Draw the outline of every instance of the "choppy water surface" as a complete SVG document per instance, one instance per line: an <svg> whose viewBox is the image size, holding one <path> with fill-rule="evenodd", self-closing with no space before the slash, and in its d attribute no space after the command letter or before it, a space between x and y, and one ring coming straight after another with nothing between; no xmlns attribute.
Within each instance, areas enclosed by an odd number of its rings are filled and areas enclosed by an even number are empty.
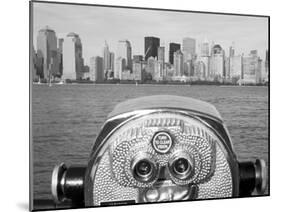
<svg viewBox="0 0 281 212"><path fill-rule="evenodd" d="M262 158L268 161L268 87L235 87L201 86L167 85L141 85L137 86L133 85L83 85L55 85L51 87L43 85L33 85L32 90L32 119L34 171L34 198L51 198L50 183L53 166L63 161L67 164L86 164L93 142L108 114L113 108L118 103L128 99L142 96L162 94L176 95L196 98L214 104L221 114L226 123L233 141L234 147L239 159L244 160L253 159L257 157Z"/></svg>

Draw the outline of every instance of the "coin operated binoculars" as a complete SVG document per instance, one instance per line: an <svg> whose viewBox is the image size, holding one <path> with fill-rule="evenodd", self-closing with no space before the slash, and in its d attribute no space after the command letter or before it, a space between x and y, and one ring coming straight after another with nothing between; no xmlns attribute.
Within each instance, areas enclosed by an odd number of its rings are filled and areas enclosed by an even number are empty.
<svg viewBox="0 0 281 212"><path fill-rule="evenodd" d="M75 206L95 206L129 204L140 203L221 198L250 196L254 194L260 195L265 192L267 185L267 170L264 160L260 159L253 161L239 162L233 148L229 134L219 113L214 106L202 101L184 97L160 95L139 98L126 101L117 105L109 115L94 143L87 167L68 167L63 163L54 168L52 176L52 194L56 203L70 202Z"/></svg>

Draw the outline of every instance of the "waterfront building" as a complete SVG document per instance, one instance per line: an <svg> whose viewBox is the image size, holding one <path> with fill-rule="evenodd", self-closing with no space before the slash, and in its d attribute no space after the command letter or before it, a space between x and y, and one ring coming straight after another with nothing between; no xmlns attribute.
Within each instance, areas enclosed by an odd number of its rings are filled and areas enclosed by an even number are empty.
<svg viewBox="0 0 281 212"><path fill-rule="evenodd" d="M144 63L143 61L133 60L132 71L133 69L134 80L139 81L143 81L144 75L143 76Z"/></svg>
<svg viewBox="0 0 281 212"><path fill-rule="evenodd" d="M121 76L122 74L121 79L124 80L130 81L134 80L134 76L131 71L132 70L126 69L124 71L123 69Z"/></svg>
<svg viewBox="0 0 281 212"><path fill-rule="evenodd" d="M204 77L207 78L209 77L209 71L210 61L210 57L208 56L201 56L200 59L200 63L201 61L204 65Z"/></svg>
<svg viewBox="0 0 281 212"><path fill-rule="evenodd" d="M37 60L37 56L33 45L32 48L31 58L29 58L33 61L29 64L31 64L31 75L30 75L33 81L36 80L37 80L38 77L37 72L37 64L38 64Z"/></svg>
<svg viewBox="0 0 281 212"><path fill-rule="evenodd" d="M222 80L222 79L224 76L224 66L225 68L224 61L224 52L221 46L217 44L212 47L210 59L210 65L209 76L211 79Z"/></svg>
<svg viewBox="0 0 281 212"><path fill-rule="evenodd" d="M198 60L200 63L200 67L202 67L203 71L203 75L202 77L206 79L209 77L209 71L210 61L209 48L209 44L207 40L205 38L205 41L201 44L200 49L200 57L199 55Z"/></svg>
<svg viewBox="0 0 281 212"><path fill-rule="evenodd" d="M186 37L187 38L183 38L182 50L184 57L184 62L192 60L194 55L195 55L196 51L196 40L192 38Z"/></svg>
<svg viewBox="0 0 281 212"><path fill-rule="evenodd" d="M182 54L181 50L177 50L174 54L174 64L175 76L181 76L185 75L183 73L183 52Z"/></svg>
<svg viewBox="0 0 281 212"><path fill-rule="evenodd" d="M125 59L125 65L126 69L131 70L132 70L132 50L131 43L127 40L119 40L118 43L117 49L117 53L116 57L119 58L120 58L120 57Z"/></svg>
<svg viewBox="0 0 281 212"><path fill-rule="evenodd" d="M147 59L147 64L145 70L147 75L147 79L153 79L155 70L155 64L157 60L153 57L152 56Z"/></svg>
<svg viewBox="0 0 281 212"><path fill-rule="evenodd" d="M158 81L163 81L164 77L164 73L163 75L164 69L164 63L161 61L155 61L154 66L154 71L153 80Z"/></svg>
<svg viewBox="0 0 281 212"><path fill-rule="evenodd" d="M122 79L122 72L125 70L126 66L126 62L125 58L119 57L116 59L115 66L115 76L113 76L117 79L123 80Z"/></svg>
<svg viewBox="0 0 281 212"><path fill-rule="evenodd" d="M113 52L109 52L109 61L110 65L108 71L105 73L106 79L113 79L114 77L114 70L115 58L115 54Z"/></svg>
<svg viewBox="0 0 281 212"><path fill-rule="evenodd" d="M59 38L58 41L58 54L59 70L59 77L62 77L63 73L63 44L64 40L63 38Z"/></svg>
<svg viewBox="0 0 281 212"><path fill-rule="evenodd" d="M103 58L99 56L95 56L97 57L91 57L90 60L90 64L89 75L90 80L97 82L101 82L104 81L104 71L103 64L104 66Z"/></svg>
<svg viewBox="0 0 281 212"><path fill-rule="evenodd" d="M258 57L257 50L252 50L248 56L247 57L243 57L243 65L242 70L243 68L242 83L245 84L249 84L247 83L254 84L261 83L261 66L262 60Z"/></svg>
<svg viewBox="0 0 281 212"><path fill-rule="evenodd" d="M86 80L90 80L91 77L90 68L88 65L85 65L83 68L83 74L82 79Z"/></svg>
<svg viewBox="0 0 281 212"><path fill-rule="evenodd" d="M72 32L68 34L64 40L63 47L63 55L62 59L63 63L63 72L62 79L78 80L83 78L83 74L84 62L82 55L82 43L80 38L78 34Z"/></svg>
<svg viewBox="0 0 281 212"><path fill-rule="evenodd" d="M38 73L41 77L42 78L46 78L44 79L49 80L55 75L59 72L58 60L57 53L57 39L55 31L46 26L45 28L39 30L37 37L37 54L41 61L42 59L43 61L43 65L42 69L40 68L38 69L43 71L41 72L43 73Z"/></svg>
<svg viewBox="0 0 281 212"><path fill-rule="evenodd" d="M138 62L143 61L143 55L134 55L133 57L133 61Z"/></svg>
<svg viewBox="0 0 281 212"><path fill-rule="evenodd" d="M191 60L189 61L183 62L183 75L188 76L193 76L194 74L194 64Z"/></svg>
<svg viewBox="0 0 281 212"><path fill-rule="evenodd" d="M107 73L110 69L111 62L110 59L110 53L109 46L106 40L105 43L103 50L103 63L104 73Z"/></svg>
<svg viewBox="0 0 281 212"><path fill-rule="evenodd" d="M233 44L231 47L230 45L229 52L229 57L233 57L235 54L235 50Z"/></svg>
<svg viewBox="0 0 281 212"><path fill-rule="evenodd" d="M229 58L229 64L230 62L229 67L230 67L229 78L233 81L231 82L237 83L240 78L241 80L242 72L242 63L243 57L240 55L236 55L238 56L233 55L233 56Z"/></svg>
<svg viewBox="0 0 281 212"><path fill-rule="evenodd" d="M265 67L264 81L267 82L268 82L269 74L269 54L267 49L266 52L265 61L265 65L264 69Z"/></svg>
<svg viewBox="0 0 281 212"><path fill-rule="evenodd" d="M174 66L169 63L166 63L165 66L165 80L171 81L173 76L175 75L174 72L175 72L174 67Z"/></svg>
<svg viewBox="0 0 281 212"><path fill-rule="evenodd" d="M200 56L203 57L208 57L209 55L209 45L208 41L205 40L201 45L201 49Z"/></svg>
<svg viewBox="0 0 281 212"><path fill-rule="evenodd" d="M157 57L158 55L157 56L158 50L159 45L160 47L160 39L156 37L145 37L144 40L145 41L144 44L144 53L145 61L149 60L148 59L148 58L153 57Z"/></svg>
<svg viewBox="0 0 281 212"><path fill-rule="evenodd" d="M177 52L175 51L180 50L181 46L180 44L176 43L170 43L169 46L169 60L170 64L174 64L174 52Z"/></svg>
<svg viewBox="0 0 281 212"><path fill-rule="evenodd" d="M198 79L199 80L205 80L207 75L206 73L207 69L205 63L203 61L199 61L199 60L195 62L194 67L194 77Z"/></svg>
<svg viewBox="0 0 281 212"><path fill-rule="evenodd" d="M226 57L225 55L224 60L224 72L223 73L224 79L228 80L229 78L230 80L230 57Z"/></svg>
<svg viewBox="0 0 281 212"><path fill-rule="evenodd" d="M165 61L165 47L164 46L160 46L159 48L158 46L158 51L157 55L158 55L157 59L158 61L163 63L164 65Z"/></svg>

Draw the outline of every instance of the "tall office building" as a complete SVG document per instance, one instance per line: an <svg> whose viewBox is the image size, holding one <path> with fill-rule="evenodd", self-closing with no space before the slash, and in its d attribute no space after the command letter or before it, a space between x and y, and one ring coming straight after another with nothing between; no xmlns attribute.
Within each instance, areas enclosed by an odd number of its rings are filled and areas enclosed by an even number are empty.
<svg viewBox="0 0 281 212"><path fill-rule="evenodd" d="M174 62L175 76L183 76L183 53L179 50L177 50L174 54Z"/></svg>
<svg viewBox="0 0 281 212"><path fill-rule="evenodd" d="M145 60L146 62L149 57L157 57L158 55L157 56L158 50L159 45L160 47L160 39L156 37L145 37L145 39L144 37L145 41L144 52Z"/></svg>
<svg viewBox="0 0 281 212"><path fill-rule="evenodd" d="M203 71L203 75L201 75L205 78L208 78L209 76L209 71L210 61L210 57L208 56L201 56L199 60L202 64L199 65L204 69Z"/></svg>
<svg viewBox="0 0 281 212"><path fill-rule="evenodd" d="M201 61L196 61L194 65L194 75L197 79L204 80L206 76L206 68L205 64Z"/></svg>
<svg viewBox="0 0 281 212"><path fill-rule="evenodd" d="M32 50L31 54L32 54L30 59L32 59L31 68L31 74L32 80L36 80L38 76L37 73L37 64L38 64L37 60L37 56L35 51L34 46L32 46Z"/></svg>
<svg viewBox="0 0 281 212"><path fill-rule="evenodd" d="M103 62L103 58L99 56L95 56L97 57L91 57L90 60L90 80L97 82L102 82L104 79L104 73Z"/></svg>
<svg viewBox="0 0 281 212"><path fill-rule="evenodd" d="M205 57L209 56L209 45L208 41L205 40L201 45L201 50L200 55L201 57Z"/></svg>
<svg viewBox="0 0 281 212"><path fill-rule="evenodd" d="M144 66L143 61L137 60L133 60L132 68L134 77L134 80L141 81L142 81L144 76L143 72Z"/></svg>
<svg viewBox="0 0 281 212"><path fill-rule="evenodd" d="M176 43L170 43L169 46L169 60L170 64L173 64L174 54L174 52L177 52L175 51L180 50L181 46L180 44Z"/></svg>
<svg viewBox="0 0 281 212"><path fill-rule="evenodd" d="M39 31L37 37L37 54L39 58L43 61L42 73L39 73L40 77L49 80L55 75L59 72L58 60L57 51L57 39L55 31L46 26L46 27L40 30Z"/></svg>
<svg viewBox="0 0 281 212"><path fill-rule="evenodd" d="M212 47L210 59L210 67L209 74L211 78L222 79L224 76L224 52L221 46L217 44Z"/></svg>
<svg viewBox="0 0 281 212"><path fill-rule="evenodd" d="M184 57L184 62L191 60L192 60L192 59L196 52L196 40L192 38L186 37L187 38L183 38L183 42L182 49Z"/></svg>
<svg viewBox="0 0 281 212"><path fill-rule="evenodd" d="M129 70L132 70L132 50L131 43L127 40L120 40L118 41L117 52L117 56L115 57L119 58L120 57L125 59L125 68Z"/></svg>
<svg viewBox="0 0 281 212"><path fill-rule="evenodd" d="M265 63L265 73L266 77L265 75L265 81L268 82L269 74L269 54L268 50L266 50Z"/></svg>
<svg viewBox="0 0 281 212"><path fill-rule="evenodd" d="M229 57L233 57L235 54L235 50L233 44L231 47L230 45L229 52Z"/></svg>
<svg viewBox="0 0 281 212"><path fill-rule="evenodd" d="M119 57L116 59L115 66L114 78L122 80L123 79L122 77L122 73L125 69L126 65L126 61L125 58Z"/></svg>
<svg viewBox="0 0 281 212"><path fill-rule="evenodd" d="M110 59L110 53L108 44L105 40L105 45L103 49L103 63L104 73L107 73L110 69L110 64L111 66Z"/></svg>
<svg viewBox="0 0 281 212"><path fill-rule="evenodd" d="M199 65L201 71L202 69L203 71L202 77L204 78L208 78L209 76L210 57L209 50L209 44L207 40L205 39L201 45L200 48L200 55L198 59L199 62L200 60L200 64L198 64L197 63L197 67L198 69L198 65Z"/></svg>
<svg viewBox="0 0 281 212"><path fill-rule="evenodd" d="M158 51L157 56L158 54L157 60L162 63L164 64L165 60L165 47L164 46L160 46L159 48L158 46Z"/></svg>
<svg viewBox="0 0 281 212"><path fill-rule="evenodd" d="M145 68L146 72L146 73L148 77L149 80L150 78L153 79L155 72L155 64L157 60L152 56L148 58L147 61L146 70Z"/></svg>
<svg viewBox="0 0 281 212"><path fill-rule="evenodd" d="M261 81L261 63L262 61L258 56L257 50L252 50L249 55L250 56L244 57L243 58L243 75L242 77L243 83L254 83L252 84L260 83Z"/></svg>
<svg viewBox="0 0 281 212"><path fill-rule="evenodd" d="M63 73L62 78L65 79L75 80L82 79L83 76L84 62L82 55L82 43L80 38L78 34L72 32L68 34L64 40L63 49L63 58L62 56L63 64Z"/></svg>
<svg viewBox="0 0 281 212"><path fill-rule="evenodd" d="M106 74L106 78L109 79L115 78L114 77L114 68L115 58L115 54L112 52L110 52L109 55L109 62L110 64L109 69Z"/></svg>
<svg viewBox="0 0 281 212"><path fill-rule="evenodd" d="M242 74L242 59L243 59L241 55L236 55L238 56L233 55L233 56L229 58L230 75L229 73L229 75L230 79L234 79L236 78L237 80L241 78Z"/></svg>
<svg viewBox="0 0 281 212"><path fill-rule="evenodd" d="M63 71L63 44L64 40L63 38L59 38L58 41L58 54L59 70L59 76L62 77Z"/></svg>

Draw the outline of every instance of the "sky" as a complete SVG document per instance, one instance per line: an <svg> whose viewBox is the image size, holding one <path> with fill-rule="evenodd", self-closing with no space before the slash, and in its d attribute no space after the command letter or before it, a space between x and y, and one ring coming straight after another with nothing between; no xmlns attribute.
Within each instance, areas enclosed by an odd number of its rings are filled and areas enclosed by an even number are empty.
<svg viewBox="0 0 281 212"><path fill-rule="evenodd" d="M89 64L90 57L103 55L103 48L106 40L109 46L111 52L117 53L117 41L126 39L131 42L132 50L132 55L144 54L144 36L155 36L160 38L160 45L165 46L165 60L168 61L169 42L174 42L182 44L182 38L187 37L196 38L196 51L199 52L199 44L206 40L210 43L220 44L228 56L229 48L234 43L235 50L235 54L242 54L246 55L255 48L263 61L265 57L265 52L268 47L268 19L263 17L237 16L231 15L208 14L185 12L179 12L152 10L102 7L77 5L55 4L35 2L33 8L33 43L36 50L36 38L39 30L47 25L56 32L57 38L63 38L70 32L74 32L80 35L83 47L83 55L85 63Z"/></svg>

